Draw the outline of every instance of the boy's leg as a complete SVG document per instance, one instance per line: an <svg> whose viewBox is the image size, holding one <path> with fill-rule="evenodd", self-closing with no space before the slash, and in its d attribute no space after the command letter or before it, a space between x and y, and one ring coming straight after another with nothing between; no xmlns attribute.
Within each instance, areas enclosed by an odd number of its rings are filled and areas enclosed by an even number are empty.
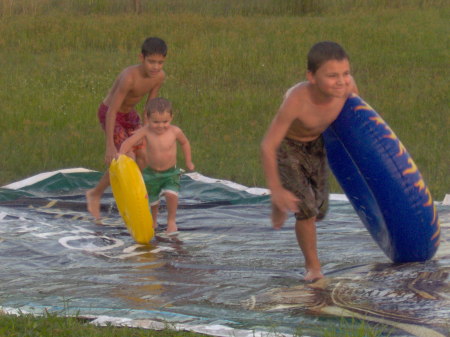
<svg viewBox="0 0 450 337"><path fill-rule="evenodd" d="M167 233L172 233L177 231L178 229L176 223L176 213L178 205L178 195L173 193L167 192L165 192L165 196L167 205L168 216L167 217Z"/></svg>
<svg viewBox="0 0 450 337"><path fill-rule="evenodd" d="M296 235L298 243L303 253L305 260L305 265L307 272L304 278L306 282L307 281L314 281L320 279L324 277L321 271L321 267L320 262L318 256L317 248L316 227L316 217L312 217L304 220L297 220L295 226Z"/></svg>
<svg viewBox="0 0 450 337"><path fill-rule="evenodd" d="M136 130L140 127L140 120L138 115L135 110L133 110L126 114L117 113L114 129L114 141L117 151L119 150L122 143ZM96 220L100 219L100 201L103 194L106 189L110 184L109 172L108 169L96 186L86 192L87 206L88 211L93 215ZM102 103L99 108L98 113L99 121L105 131L106 121L106 114L109 108ZM134 154L130 154L134 160ZM133 126L130 128L130 124Z"/></svg>
<svg viewBox="0 0 450 337"><path fill-rule="evenodd" d="M159 208L159 203L157 204L151 205L151 210L153 222L153 227L155 230L158 226L157 219Z"/></svg>
<svg viewBox="0 0 450 337"><path fill-rule="evenodd" d="M103 194L106 189L110 184L109 177L109 171L106 171L95 187L91 189L86 192L87 208L91 214L96 220L100 219L100 201Z"/></svg>

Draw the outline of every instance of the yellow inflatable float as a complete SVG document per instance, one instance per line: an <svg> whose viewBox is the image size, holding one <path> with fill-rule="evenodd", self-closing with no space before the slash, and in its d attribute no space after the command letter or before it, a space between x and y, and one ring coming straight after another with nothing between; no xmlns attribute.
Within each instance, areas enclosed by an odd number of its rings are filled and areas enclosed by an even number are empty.
<svg viewBox="0 0 450 337"><path fill-rule="evenodd" d="M110 181L113 193L119 212L125 223L131 235L136 242L142 244L148 244L154 235L153 222L148 202L148 197L142 174L138 166L134 160L125 155L120 155L117 160L115 158L112 162L109 169L110 175Z"/></svg>

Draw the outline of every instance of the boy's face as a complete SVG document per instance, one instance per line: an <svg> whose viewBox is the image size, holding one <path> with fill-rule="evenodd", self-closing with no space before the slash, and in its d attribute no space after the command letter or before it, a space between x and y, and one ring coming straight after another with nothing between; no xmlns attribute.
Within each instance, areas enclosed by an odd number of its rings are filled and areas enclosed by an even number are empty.
<svg viewBox="0 0 450 337"><path fill-rule="evenodd" d="M309 81L318 88L321 93L328 97L342 98L347 97L350 92L352 83L352 79L350 71L350 65L348 59L342 60L330 60L321 65L315 73L308 72L307 76Z"/></svg>
<svg viewBox="0 0 450 337"><path fill-rule="evenodd" d="M165 56L164 56L160 54L153 54L145 56L145 58L141 53L140 55L140 59L144 68L145 73L150 77L154 77L158 75L162 70L165 60Z"/></svg>
<svg viewBox="0 0 450 337"><path fill-rule="evenodd" d="M147 124L150 129L154 132L158 134L162 134L167 131L173 118L169 111L164 111L163 113L157 112L152 112L148 118L147 116Z"/></svg>

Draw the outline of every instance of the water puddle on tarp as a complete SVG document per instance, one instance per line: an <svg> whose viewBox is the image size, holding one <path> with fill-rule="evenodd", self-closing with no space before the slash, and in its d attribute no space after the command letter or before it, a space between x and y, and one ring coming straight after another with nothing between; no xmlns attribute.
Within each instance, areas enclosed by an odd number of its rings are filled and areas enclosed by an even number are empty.
<svg viewBox="0 0 450 337"><path fill-rule="evenodd" d="M288 335L320 336L324 328L334 329L342 324L342 317L353 315L372 323L380 322L389 325L391 336L445 336L449 334L450 300L450 206L437 205L442 227L441 244L435 259L424 263L393 265L374 242L347 201L331 199L328 217L318 224L318 249L327 281L311 287L301 281L304 271L303 260L295 238L293 217L280 231L271 230L269 197L260 189L241 190L235 186L194 174L183 176L177 221L180 232L177 236L167 237L158 233L149 246L136 245L124 227L111 194L107 192L102 202L103 226L91 221L85 209L84 191L95 184L101 175L97 172L69 171L16 183L0 190L0 307L38 313L48 310L94 317L104 316L120 318L124 321L155 321L186 327L218 336L253 336L255 331L282 333ZM164 230L166 212L162 204L159 222Z"/></svg>

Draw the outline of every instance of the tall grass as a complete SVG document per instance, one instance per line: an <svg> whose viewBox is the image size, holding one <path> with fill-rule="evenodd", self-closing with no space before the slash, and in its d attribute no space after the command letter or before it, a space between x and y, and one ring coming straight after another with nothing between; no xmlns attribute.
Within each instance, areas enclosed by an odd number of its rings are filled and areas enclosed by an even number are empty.
<svg viewBox="0 0 450 337"><path fill-rule="evenodd" d="M0 0L0 82L1 142L0 185L46 170L77 166L103 170L104 137L96 118L96 110L116 76L124 67L138 62L139 47L146 36L160 36L168 42L169 52L165 68L168 76L160 94L172 100L175 108L174 124L181 126L191 141L195 166L203 174L232 180L251 186L265 186L259 158L259 143L287 88L304 78L306 53L312 44L323 39L334 40L342 44L351 56L353 72L362 96L384 117L412 155L437 201L450 189L448 78L448 30L449 4L440 0L382 1L341 0L337 1L214 0L141 0L140 14L136 15L133 1L113 0Z"/></svg>
<svg viewBox="0 0 450 337"><path fill-rule="evenodd" d="M446 8L446 0L372 0L368 1L363 0L230 0L97 0L0 0L1 16L9 16L25 14L32 15L39 15L52 13L56 11L82 15L89 14L117 14L130 13L167 12L179 14L191 13L216 16L233 16L237 15L248 16L299 16L325 14L334 14L357 10L368 11L392 8L398 9L439 7Z"/></svg>

